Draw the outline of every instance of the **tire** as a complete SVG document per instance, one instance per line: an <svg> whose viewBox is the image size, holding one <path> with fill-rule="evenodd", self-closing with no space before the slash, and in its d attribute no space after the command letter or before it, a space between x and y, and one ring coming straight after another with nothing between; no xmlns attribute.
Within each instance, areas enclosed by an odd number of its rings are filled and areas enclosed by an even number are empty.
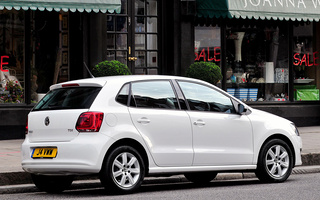
<svg viewBox="0 0 320 200"><path fill-rule="evenodd" d="M100 179L102 184L105 188L108 193L115 193L126 194L131 193L137 190L141 185L145 175L145 166L142 158L138 151L133 148L129 146L120 146L113 150L106 159L101 170L100 175Z"/></svg>
<svg viewBox="0 0 320 200"><path fill-rule="evenodd" d="M196 184L206 184L213 180L217 175L217 173L215 172L197 172L193 173L187 173L183 175L186 177L187 181L188 180Z"/></svg>
<svg viewBox="0 0 320 200"><path fill-rule="evenodd" d="M290 175L292 171L293 165L293 155L291 150L287 143L282 140L278 139L273 139L265 143L261 150L259 155L257 167L256 174L260 181L265 182L270 182L277 183L285 181Z"/></svg>
<svg viewBox="0 0 320 200"><path fill-rule="evenodd" d="M73 181L73 176L48 176L31 174L31 177L34 183L39 190L44 191L48 193L60 193L69 188L71 185Z"/></svg>

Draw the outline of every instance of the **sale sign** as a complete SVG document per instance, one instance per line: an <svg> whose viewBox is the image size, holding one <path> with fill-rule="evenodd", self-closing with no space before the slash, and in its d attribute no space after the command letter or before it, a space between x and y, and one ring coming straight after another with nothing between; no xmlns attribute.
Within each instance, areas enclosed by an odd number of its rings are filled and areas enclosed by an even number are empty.
<svg viewBox="0 0 320 200"><path fill-rule="evenodd" d="M318 56L317 58L318 51L315 52L313 52L313 54L308 53L304 54L297 53L293 55L294 60L293 65L297 66L301 66L303 65L307 67L316 66L320 65L316 62L319 58Z"/></svg>
<svg viewBox="0 0 320 200"><path fill-rule="evenodd" d="M214 47L212 53L212 49L210 49L208 46L207 48L203 48L200 52L200 53L195 52L195 61L200 61L200 59L203 59L203 61L210 61L219 62L220 60L220 47ZM197 48L194 49L197 51ZM210 56L210 51L211 51L211 55ZM212 56L213 53L213 58Z"/></svg>
<svg viewBox="0 0 320 200"><path fill-rule="evenodd" d="M8 65L9 63L4 61L5 57L7 59L9 59L9 56L3 55L5 56L1 56L0 65L0 70L3 72L7 72L10 70L4 70L3 67L4 66Z"/></svg>

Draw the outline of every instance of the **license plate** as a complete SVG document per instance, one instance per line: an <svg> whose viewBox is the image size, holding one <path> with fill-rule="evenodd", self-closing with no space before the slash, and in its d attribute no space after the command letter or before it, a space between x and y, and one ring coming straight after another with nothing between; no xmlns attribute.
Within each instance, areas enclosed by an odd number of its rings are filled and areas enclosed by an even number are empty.
<svg viewBox="0 0 320 200"><path fill-rule="evenodd" d="M34 158L55 158L57 154L57 148L53 147L51 149L51 147L49 148L36 148L34 149L31 157Z"/></svg>

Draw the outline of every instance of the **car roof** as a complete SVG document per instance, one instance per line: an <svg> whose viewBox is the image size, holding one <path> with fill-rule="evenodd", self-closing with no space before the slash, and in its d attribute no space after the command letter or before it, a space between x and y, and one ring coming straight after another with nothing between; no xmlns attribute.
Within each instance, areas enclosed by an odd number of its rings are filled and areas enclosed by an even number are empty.
<svg viewBox="0 0 320 200"><path fill-rule="evenodd" d="M203 81L195 79L183 77L181 76L161 75L120 75L118 76L109 76L93 78L82 79L65 82L57 84L51 86L50 89L51 90L68 86L74 86L72 85L77 84L80 86L95 86L100 87L104 86L107 82L111 81L115 81L124 83L128 82L144 80L152 80L171 79L186 80L193 81L204 82Z"/></svg>

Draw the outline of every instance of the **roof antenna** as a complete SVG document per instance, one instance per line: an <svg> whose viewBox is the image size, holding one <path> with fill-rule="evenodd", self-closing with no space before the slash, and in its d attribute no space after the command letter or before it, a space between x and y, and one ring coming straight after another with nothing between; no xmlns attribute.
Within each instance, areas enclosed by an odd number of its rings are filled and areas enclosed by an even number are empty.
<svg viewBox="0 0 320 200"><path fill-rule="evenodd" d="M86 67L87 70L91 78L95 78L90 71L88 67L85 62L83 62L85 67Z"/></svg>

